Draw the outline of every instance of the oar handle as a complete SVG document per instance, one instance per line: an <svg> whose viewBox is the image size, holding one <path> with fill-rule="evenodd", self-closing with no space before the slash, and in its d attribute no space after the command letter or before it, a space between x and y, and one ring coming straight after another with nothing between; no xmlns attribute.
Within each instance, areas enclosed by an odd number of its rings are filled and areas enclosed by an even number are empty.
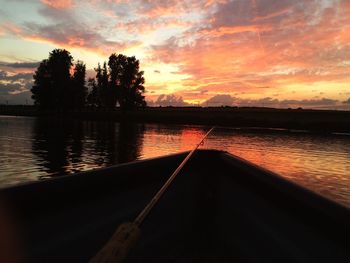
<svg viewBox="0 0 350 263"><path fill-rule="evenodd" d="M121 263L126 257L131 249L140 237L140 230L138 226L134 223L127 223L121 224L111 238L107 243L88 263Z"/></svg>

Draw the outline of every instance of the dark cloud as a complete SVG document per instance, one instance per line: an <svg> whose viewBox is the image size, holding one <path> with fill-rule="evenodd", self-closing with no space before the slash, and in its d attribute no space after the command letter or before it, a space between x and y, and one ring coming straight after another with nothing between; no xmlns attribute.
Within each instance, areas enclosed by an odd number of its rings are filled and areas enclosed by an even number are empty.
<svg viewBox="0 0 350 263"><path fill-rule="evenodd" d="M115 40L115 33L112 35L108 33L107 32L110 25L104 21L95 21L92 25L90 19L80 17L76 8L71 8L67 9L61 8L56 8L51 5L46 5L41 8L37 12L47 19L47 23L25 22L19 25L15 24L6 24L3 30L16 36L28 40L53 43L61 47L70 48L70 47L87 49L91 51L106 55L116 52L127 47L129 48L140 43L137 41L132 39L126 40ZM111 39L107 36L111 35Z"/></svg>
<svg viewBox="0 0 350 263"><path fill-rule="evenodd" d="M214 96L201 104L204 106L240 106L259 107L263 107L286 108L295 108L299 107L312 108L331 108L338 105L340 101L327 98L318 99L302 100L279 100L275 98L267 97L259 99L246 99L232 96L228 94L223 94Z"/></svg>
<svg viewBox="0 0 350 263"><path fill-rule="evenodd" d="M346 99L348 100L343 101L343 104L349 104L350 106L350 98Z"/></svg>
<svg viewBox="0 0 350 263"><path fill-rule="evenodd" d="M205 106L235 106L235 100L236 98L231 96L227 94L220 94L222 95L217 95L210 98L202 104Z"/></svg>
<svg viewBox="0 0 350 263"><path fill-rule="evenodd" d="M14 68L17 69L33 69L37 68L40 62L8 62L0 61L0 67Z"/></svg>
<svg viewBox="0 0 350 263"><path fill-rule="evenodd" d="M108 40L102 36L98 31L90 30L88 26L70 21L56 24L46 25L42 25L35 23L26 23L24 33L26 37L39 40L49 41L58 44L62 46L75 47L85 48L99 53L109 54L123 48L127 46L135 45L137 42L130 41L129 43L125 43L114 41Z"/></svg>
<svg viewBox="0 0 350 263"><path fill-rule="evenodd" d="M22 85L18 83L0 83L0 96L8 95L12 95L10 94L16 91L19 91L22 87Z"/></svg>
<svg viewBox="0 0 350 263"><path fill-rule="evenodd" d="M258 25L262 28L267 25L268 25L271 31L280 29L291 23L295 23L295 25L299 26L298 22L302 23L307 22L307 27L317 25L327 13L330 8L337 8L339 1L335 0L322 1L318 0L297 1L293 0L236 0L234 1L226 1L218 5L216 11L212 14L210 18L212 22L210 25L212 28L225 27L240 27L245 26ZM301 30L307 30L306 26Z"/></svg>
<svg viewBox="0 0 350 263"><path fill-rule="evenodd" d="M341 103L337 100L329 99L329 98L302 100L280 100L276 98L267 97L258 99L247 99L229 95L230 94L220 94L212 97L207 100L200 105L207 107L235 106L242 107L260 107L283 108L296 108L300 107L305 108L322 109L326 109L341 108ZM192 105L184 101L182 97L174 94L170 94L168 95L162 94L154 101L148 101L148 106L170 106L177 107L192 106ZM346 103L350 103L350 97L349 99Z"/></svg>
<svg viewBox="0 0 350 263"><path fill-rule="evenodd" d="M251 22L254 17L254 11L252 8L251 2L246 0L239 0L235 1L229 1L218 6L217 10L212 16L212 28L230 25L234 25L238 26L251 24Z"/></svg>
<svg viewBox="0 0 350 263"><path fill-rule="evenodd" d="M18 82L22 82L30 80L32 80L33 76L33 73L20 73L10 74L9 72L2 70L0 70L0 81Z"/></svg>
<svg viewBox="0 0 350 263"><path fill-rule="evenodd" d="M15 74L0 70L0 104L6 104L4 103L15 104L32 104L30 88L32 87L33 81L32 73L17 73Z"/></svg>
<svg viewBox="0 0 350 263"><path fill-rule="evenodd" d="M173 94L167 95L163 94L159 96L156 101L149 101L146 103L150 106L161 106L165 107L168 106L179 107L190 106L190 104L186 103L183 99L182 97L177 96Z"/></svg>
<svg viewBox="0 0 350 263"><path fill-rule="evenodd" d="M46 5L44 6L38 10L38 13L54 22L61 21L74 21L74 10L72 9L58 9L48 5Z"/></svg>
<svg viewBox="0 0 350 263"><path fill-rule="evenodd" d="M321 99L300 100L282 100L278 103L280 103L280 105L285 105L291 107L299 105L309 107L325 107L329 106L329 107L337 105L339 101L337 100L326 98L323 98Z"/></svg>

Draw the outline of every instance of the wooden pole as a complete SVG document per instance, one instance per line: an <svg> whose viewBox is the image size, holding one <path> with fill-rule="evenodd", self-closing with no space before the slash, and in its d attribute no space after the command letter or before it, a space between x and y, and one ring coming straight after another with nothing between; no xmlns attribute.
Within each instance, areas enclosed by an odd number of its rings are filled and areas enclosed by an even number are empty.
<svg viewBox="0 0 350 263"><path fill-rule="evenodd" d="M122 262L126 257L139 238L141 233L140 226L152 209L157 203L168 188L171 184L177 175L188 161L194 153L204 141L206 137L210 134L215 127L212 127L205 135L192 151L190 152L177 168L161 188L135 219L134 222L128 222L121 225L118 228L111 238L106 244L88 263L118 263Z"/></svg>

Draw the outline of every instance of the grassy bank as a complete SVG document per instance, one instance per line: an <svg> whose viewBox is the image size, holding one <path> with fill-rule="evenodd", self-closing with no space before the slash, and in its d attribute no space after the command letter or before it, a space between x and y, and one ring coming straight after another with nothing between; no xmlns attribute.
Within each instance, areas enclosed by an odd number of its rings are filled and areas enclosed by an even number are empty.
<svg viewBox="0 0 350 263"><path fill-rule="evenodd" d="M87 109L76 111L65 112L53 111L39 111L33 106L0 106L0 115L25 116L46 116L70 118L77 118L93 120L110 120L121 121L126 120L144 122L192 124L215 125L237 127L250 127L279 128L305 130L321 132L350 132L350 111L314 110L292 109L251 108L234 108L228 107L206 108L193 107L179 108L172 107L154 108L147 108L126 112L122 112L117 109L112 111L91 109Z"/></svg>

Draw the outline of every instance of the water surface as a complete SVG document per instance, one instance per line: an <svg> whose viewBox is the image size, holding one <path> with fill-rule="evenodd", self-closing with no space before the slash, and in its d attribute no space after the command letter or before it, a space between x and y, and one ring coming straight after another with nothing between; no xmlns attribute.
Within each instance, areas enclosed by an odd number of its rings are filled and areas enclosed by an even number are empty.
<svg viewBox="0 0 350 263"><path fill-rule="evenodd" d="M124 123L96 121L74 121L51 119L41 119L26 117L12 117L0 116L0 188L22 182L57 176L121 163L189 150L194 147L210 127L198 126ZM291 180L338 202L350 207L350 136L328 136L294 132L276 131L218 128L208 138L203 147L228 151L273 171Z"/></svg>

